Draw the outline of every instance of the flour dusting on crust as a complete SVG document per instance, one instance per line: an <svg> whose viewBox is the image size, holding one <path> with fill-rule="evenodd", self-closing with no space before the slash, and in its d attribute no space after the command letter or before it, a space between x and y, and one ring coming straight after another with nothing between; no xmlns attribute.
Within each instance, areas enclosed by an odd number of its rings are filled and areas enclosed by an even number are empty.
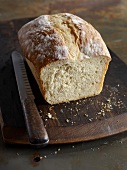
<svg viewBox="0 0 127 170"><path fill-rule="evenodd" d="M41 16L34 20L30 22L24 26L22 28L19 32L19 39L21 39L23 44L24 44L26 51L26 57L31 60L31 57L36 55L35 62L38 61L36 62L40 61L42 64L45 57L54 57L54 59L63 59L67 58L68 54L68 48L65 44L64 46L63 40L59 34L55 30L53 24L49 19L50 19L48 15L44 15L46 16Z"/></svg>
<svg viewBox="0 0 127 170"><path fill-rule="evenodd" d="M101 55L104 56L104 55L109 57L110 59L110 55L105 44L102 39L99 33L88 23L79 17L72 14L66 13L60 13L62 14L50 15L43 15L28 23L21 28L18 34L20 41L21 46L23 46L24 52L26 57L32 62L34 57L34 62L35 64L39 62L39 68L46 63L50 63L50 62L62 59L81 60ZM73 40L75 37L75 41ZM72 47L75 46L75 48ZM47 62L44 61L47 60ZM63 24L66 23L65 25Z"/></svg>

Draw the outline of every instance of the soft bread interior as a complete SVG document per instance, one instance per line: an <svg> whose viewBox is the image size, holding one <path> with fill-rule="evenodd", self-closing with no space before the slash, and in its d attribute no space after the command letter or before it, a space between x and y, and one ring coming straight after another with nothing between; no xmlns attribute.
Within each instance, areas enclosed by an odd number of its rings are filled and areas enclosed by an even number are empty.
<svg viewBox="0 0 127 170"><path fill-rule="evenodd" d="M60 103L75 100L82 98L87 98L85 97L93 96L98 94L102 91L103 83L105 75L109 62L107 58L108 57L99 56L98 57L94 57L80 61L67 60L59 61L50 64L45 67L41 70L41 73L40 78L43 83L45 94L45 99L51 104Z"/></svg>

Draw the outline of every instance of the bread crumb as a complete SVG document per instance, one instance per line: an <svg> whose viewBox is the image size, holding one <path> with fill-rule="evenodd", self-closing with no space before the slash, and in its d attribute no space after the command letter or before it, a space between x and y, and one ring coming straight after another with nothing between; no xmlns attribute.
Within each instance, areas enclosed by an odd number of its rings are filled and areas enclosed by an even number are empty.
<svg viewBox="0 0 127 170"><path fill-rule="evenodd" d="M51 111L52 110L54 106L52 106L48 109Z"/></svg>
<svg viewBox="0 0 127 170"><path fill-rule="evenodd" d="M66 119L66 122L69 123L70 122L69 119Z"/></svg>
<svg viewBox="0 0 127 170"><path fill-rule="evenodd" d="M107 98L107 102L110 102L111 101L110 97L108 100Z"/></svg>
<svg viewBox="0 0 127 170"><path fill-rule="evenodd" d="M60 112L63 113L63 111L64 110L60 109Z"/></svg>
<svg viewBox="0 0 127 170"><path fill-rule="evenodd" d="M100 115L103 113L99 112L96 114Z"/></svg>
<svg viewBox="0 0 127 170"><path fill-rule="evenodd" d="M76 117L78 115L76 114L73 116Z"/></svg>
<svg viewBox="0 0 127 170"><path fill-rule="evenodd" d="M103 118L105 115L105 113L102 113Z"/></svg>
<svg viewBox="0 0 127 170"><path fill-rule="evenodd" d="M48 113L47 115L50 120L52 117L51 113Z"/></svg>
<svg viewBox="0 0 127 170"><path fill-rule="evenodd" d="M88 114L83 115L87 117L88 117Z"/></svg>
<svg viewBox="0 0 127 170"><path fill-rule="evenodd" d="M60 151L60 148L58 148L58 151Z"/></svg>

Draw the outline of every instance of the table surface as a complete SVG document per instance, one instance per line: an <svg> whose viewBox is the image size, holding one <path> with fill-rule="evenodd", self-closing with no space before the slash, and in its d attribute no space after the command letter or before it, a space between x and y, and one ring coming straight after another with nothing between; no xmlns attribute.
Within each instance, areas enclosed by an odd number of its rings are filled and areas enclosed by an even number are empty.
<svg viewBox="0 0 127 170"><path fill-rule="evenodd" d="M4 144L0 133L0 170L8 170L19 169L23 170L42 169L47 170L51 169L56 170L71 170L71 169L75 170L79 169L80 170L127 170L127 132L121 134L99 140L80 143L75 144L61 145L53 145L42 149L38 149L32 148L28 146L9 146ZM12 0L14 1L6 0L0 0L0 22L10 21L10 20L22 18L34 17L38 16L42 14L52 14L62 12L67 12L75 14L79 16L92 24L101 34L108 47L112 50L127 64L127 33L126 35L127 27L127 1L125 0L87 0L42 0L21 0ZM38 156L45 157L38 162L33 161L34 157Z"/></svg>

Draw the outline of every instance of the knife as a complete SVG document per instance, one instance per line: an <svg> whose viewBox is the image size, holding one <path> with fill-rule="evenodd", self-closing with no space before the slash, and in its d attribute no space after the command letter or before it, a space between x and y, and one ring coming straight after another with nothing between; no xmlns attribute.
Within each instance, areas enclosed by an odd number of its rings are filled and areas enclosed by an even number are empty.
<svg viewBox="0 0 127 170"><path fill-rule="evenodd" d="M31 88L29 82L26 71L25 67L24 60L23 56L18 52L17 51L13 51L12 54L12 61L14 69L15 75L16 80L19 94L22 107L26 125L27 130L29 138L30 144L35 146L42 147L47 145L49 141L49 138L42 119L40 116L35 103L34 101L35 97L34 96Z"/></svg>

